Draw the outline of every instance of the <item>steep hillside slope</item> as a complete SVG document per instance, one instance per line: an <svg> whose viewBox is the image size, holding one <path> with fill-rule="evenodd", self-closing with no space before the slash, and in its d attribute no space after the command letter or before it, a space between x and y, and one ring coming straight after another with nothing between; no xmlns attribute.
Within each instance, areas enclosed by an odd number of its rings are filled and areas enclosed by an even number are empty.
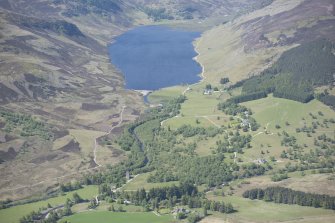
<svg viewBox="0 0 335 223"><path fill-rule="evenodd" d="M253 75L258 74L265 68L271 65L280 56L282 52L299 44L322 38L328 39L334 42L335 38L334 26L335 20L334 2L330 0L315 1L307 0L296 0L292 1L278 0L270 5L260 10L255 11L241 17L227 24L218 27L206 32L198 43L198 49L201 55L197 58L205 66L206 70L205 74L208 81L217 84L222 77L228 77L233 82L235 82Z"/></svg>

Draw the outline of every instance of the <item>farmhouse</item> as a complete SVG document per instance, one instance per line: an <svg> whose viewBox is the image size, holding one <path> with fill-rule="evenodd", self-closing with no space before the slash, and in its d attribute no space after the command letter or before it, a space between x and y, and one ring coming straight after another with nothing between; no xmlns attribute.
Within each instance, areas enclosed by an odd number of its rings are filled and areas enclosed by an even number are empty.
<svg viewBox="0 0 335 223"><path fill-rule="evenodd" d="M249 126L250 123L248 119L243 119L241 123L241 125L242 127L247 126Z"/></svg>
<svg viewBox="0 0 335 223"><path fill-rule="evenodd" d="M182 213L186 214L190 213L190 210L180 207L176 207L171 213L173 213L173 215L177 215L178 213Z"/></svg>

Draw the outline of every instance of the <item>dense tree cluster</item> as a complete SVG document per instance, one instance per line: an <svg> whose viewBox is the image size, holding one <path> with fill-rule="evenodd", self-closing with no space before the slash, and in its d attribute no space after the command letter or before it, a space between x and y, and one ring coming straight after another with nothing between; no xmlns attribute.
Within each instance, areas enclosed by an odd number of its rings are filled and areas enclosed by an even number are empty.
<svg viewBox="0 0 335 223"><path fill-rule="evenodd" d="M225 77L226 78L221 78L220 80L220 84L225 84L230 82L229 78Z"/></svg>
<svg viewBox="0 0 335 223"><path fill-rule="evenodd" d="M190 208L202 208L206 210L216 211L223 213L231 213L235 211L232 205L229 203L226 204L223 202L210 201L205 198L203 194L198 192L197 188L193 184L187 183L181 183L179 187L174 185L169 187L156 188L152 188L147 191L143 189L140 189L136 191L120 191L112 192L107 184L103 184L99 187L100 197L102 199L104 199L110 202L129 202L137 206L141 206L154 210L161 208L172 208L178 205L188 206Z"/></svg>
<svg viewBox="0 0 335 223"><path fill-rule="evenodd" d="M218 156L196 157L188 157L184 159L180 159L179 165L178 163L175 171L179 179L182 180L194 183L197 185L206 184L210 186L216 186L233 179L232 170L230 165L224 162L224 155L216 155Z"/></svg>
<svg viewBox="0 0 335 223"><path fill-rule="evenodd" d="M147 182L152 183L164 182L177 181L178 179L171 171L167 170L165 171L161 169L159 169L159 170L152 174L150 174L147 180Z"/></svg>
<svg viewBox="0 0 335 223"><path fill-rule="evenodd" d="M7 208L11 205L9 204L13 201L10 199L6 199L8 200L0 201L0 210L3 209Z"/></svg>
<svg viewBox="0 0 335 223"><path fill-rule="evenodd" d="M233 97L227 100L230 101L237 104L238 103L239 103L255 100L267 97L267 93L263 91L259 91L261 92L255 92L247 94L243 94L238 96Z"/></svg>
<svg viewBox="0 0 335 223"><path fill-rule="evenodd" d="M77 190L81 188L82 188L82 186L80 182L77 181L73 183L70 182L65 184L60 184L59 190L62 192L67 192Z"/></svg>
<svg viewBox="0 0 335 223"><path fill-rule="evenodd" d="M192 137L196 135L203 135L209 137L214 137L218 134L221 134L223 131L223 129L211 127L207 128L199 127L193 127L190 125L182 125L182 126L178 128L175 132L177 134L182 134L183 137Z"/></svg>
<svg viewBox="0 0 335 223"><path fill-rule="evenodd" d="M258 188L256 189L248 190L243 193L243 197L251 199L257 199L271 202L289 204L295 204L303 206L309 206L317 208L322 207L326 209L331 209L335 210L335 197L327 195L323 195L303 192L281 187L268 187L270 188L262 189Z"/></svg>
<svg viewBox="0 0 335 223"><path fill-rule="evenodd" d="M231 101L227 100L226 102L219 103L218 105L218 109L221 110L228 115L230 115L237 116L235 115L240 114L248 111L250 115L252 113L249 109L244 106L237 104Z"/></svg>
<svg viewBox="0 0 335 223"><path fill-rule="evenodd" d="M287 173L283 173L285 174L274 174L271 178L272 181L276 182L281 181L288 178L288 177Z"/></svg>
<svg viewBox="0 0 335 223"><path fill-rule="evenodd" d="M233 174L234 178L240 179L247 178L254 176L264 175L265 171L272 169L272 168L269 164L263 165L259 165L254 163L250 163L248 164L244 164L240 166L238 166L237 171L236 170Z"/></svg>
<svg viewBox="0 0 335 223"><path fill-rule="evenodd" d="M184 196L199 196L198 191L196 187L192 184L188 183L181 183L179 187L174 185L169 187L153 188L147 191L143 189L140 189L136 191L119 191L113 192L107 184L103 184L99 186L100 198L108 200L110 197L111 201L121 201L121 203L125 201L129 201L133 204L139 206L143 206L150 205L154 209L158 208L161 204L167 204L170 208L174 207L179 200Z"/></svg>
<svg viewBox="0 0 335 223"><path fill-rule="evenodd" d="M296 89L294 85L293 84L291 85L281 85L280 87L276 87L276 89L273 93L273 95L274 97L290 99L291 100L298 101L304 103L306 103L314 99L312 87L307 85L306 87L302 87L300 86Z"/></svg>
<svg viewBox="0 0 335 223"><path fill-rule="evenodd" d="M225 134L223 140L220 140L216 142L217 147L216 150L219 153L232 153L234 152L243 153L243 149L248 148L250 148L251 136L252 135L240 135L238 131L234 132L236 133L229 133Z"/></svg>
<svg viewBox="0 0 335 223"><path fill-rule="evenodd" d="M254 118L249 116L248 118L251 130L253 131L257 131L259 129L260 125L261 124L258 124Z"/></svg>
<svg viewBox="0 0 335 223"><path fill-rule="evenodd" d="M232 213L235 211L231 203L226 203L222 201L221 202L217 201L212 201L205 199L200 196L187 196L187 195L181 197L181 205L186 205L190 208L203 208L206 210L214 211L222 213Z"/></svg>
<svg viewBox="0 0 335 223"><path fill-rule="evenodd" d="M320 101L334 109L335 109L335 95L331 95L326 91L322 93L316 95L316 98Z"/></svg>

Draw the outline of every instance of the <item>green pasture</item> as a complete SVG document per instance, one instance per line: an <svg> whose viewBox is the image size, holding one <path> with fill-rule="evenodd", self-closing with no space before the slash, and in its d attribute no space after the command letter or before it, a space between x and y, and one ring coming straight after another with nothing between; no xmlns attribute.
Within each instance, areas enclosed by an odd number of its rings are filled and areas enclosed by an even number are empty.
<svg viewBox="0 0 335 223"><path fill-rule="evenodd" d="M318 101L314 100L308 103L302 103L286 99L276 98L270 95L266 98L247 102L241 104L252 110L254 114L253 116L257 121L260 125L264 127L268 125L268 129L271 133L277 131L275 127L276 124L280 125L283 129L283 126L287 132L295 132L295 128L299 127L303 127L304 123L311 123L312 119L309 113L311 113L317 117L316 121L322 122L324 119L335 118L335 113L332 109ZM323 116L317 115L320 110L323 114ZM320 131L331 130L333 129L319 129ZM286 126L286 122L290 123Z"/></svg>
<svg viewBox="0 0 335 223"><path fill-rule="evenodd" d="M148 190L152 188L162 187L166 187L174 185L178 186L176 185L180 184L176 181L161 183L149 183L148 184L147 179L150 174L151 173L146 173L138 175L124 186L123 189L127 191L127 190L131 191L136 190L143 188L146 190Z"/></svg>
<svg viewBox="0 0 335 223"><path fill-rule="evenodd" d="M335 215L334 211L320 208L306 207L296 205L280 204L258 200L252 200L244 198L237 196L227 196L225 197L215 196L210 192L209 199L227 202L231 202L238 211L232 214L227 217L243 222L271 222L288 221L300 219L315 219L315 222L322 222L322 218L334 218L335 220Z"/></svg>
<svg viewBox="0 0 335 223"><path fill-rule="evenodd" d="M144 213L138 212L140 213L119 212L97 211L88 211L86 212L78 213L63 219L60 222L68 221L72 223L90 223L94 222L105 223L149 223L147 222L154 223L164 223L173 222L173 217L170 215L166 215L158 216L153 213Z"/></svg>
<svg viewBox="0 0 335 223"><path fill-rule="evenodd" d="M181 95L186 88L187 90L187 86L173 86L175 87L170 87L161 89L157 91L155 91L150 94L149 93L148 99L151 104L156 104L165 102L177 97Z"/></svg>
<svg viewBox="0 0 335 223"><path fill-rule="evenodd" d="M60 196L41 201L30 203L27 204L14 206L9 208L0 210L0 222L7 223L15 223L19 222L19 219L33 211L38 211L40 208L47 207L48 203L49 203L53 206L59 205L65 203L67 198L72 198L73 193L77 192L83 199L90 199L94 197L98 194L98 187L96 186L87 186L83 188L75 191L70 192L62 196Z"/></svg>

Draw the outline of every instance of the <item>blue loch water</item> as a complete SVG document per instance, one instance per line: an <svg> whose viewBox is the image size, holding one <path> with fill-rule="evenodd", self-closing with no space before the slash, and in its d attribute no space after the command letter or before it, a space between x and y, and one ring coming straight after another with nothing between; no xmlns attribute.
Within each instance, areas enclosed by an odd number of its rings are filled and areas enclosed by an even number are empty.
<svg viewBox="0 0 335 223"><path fill-rule="evenodd" d="M191 84L200 81L201 66L193 59L197 54L195 51L192 43L196 38L200 36L200 32L193 32L174 29L164 26L143 26L131 30L117 37L114 43L109 46L109 50L111 61L124 75L127 89L142 90L156 90L165 87L183 84Z"/></svg>

